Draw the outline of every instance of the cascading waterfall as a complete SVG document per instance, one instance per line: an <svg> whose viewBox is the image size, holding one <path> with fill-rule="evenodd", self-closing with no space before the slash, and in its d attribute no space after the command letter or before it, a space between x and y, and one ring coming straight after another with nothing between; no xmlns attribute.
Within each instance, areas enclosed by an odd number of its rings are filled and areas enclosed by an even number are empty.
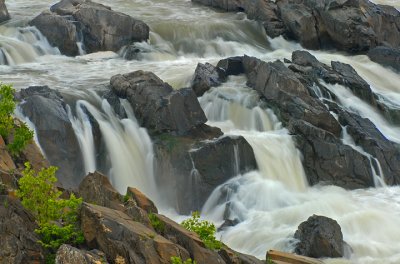
<svg viewBox="0 0 400 264"><path fill-rule="evenodd" d="M245 54L269 61L291 57L292 51L302 49L300 45L281 38L269 39L262 31L262 25L248 19L241 13L233 14L216 12L212 9L193 4L186 0L154 0L138 1L116 0L95 0L150 24L151 34L149 43L134 43L139 51L137 60L129 61L112 52L103 52L75 57L60 56L58 50L51 47L36 29L24 26L29 20L53 4L54 0L45 0L34 3L30 0L15 0L6 2L13 19L0 27L0 80L5 83L13 83L16 89L25 88L30 85L44 85L82 96L71 109L70 118L83 153L86 172L102 168L97 155L105 155L109 175L114 186L123 194L128 186L135 186L157 201L152 169L153 157L151 142L145 130L138 126L133 112L125 100L121 101L129 117L122 120L116 116L107 102L97 97L89 99L84 95L88 89L104 89L111 76L136 70L152 71L175 88L187 87L198 62L216 63L220 58ZM211 125L220 127L227 135L243 135L252 146L259 166L259 170L235 177L215 190L203 208L206 217L219 224L223 222L222 215L228 205L231 219L238 219L240 223L218 233L224 242L237 250L264 258L266 250L272 248L290 251L293 247L292 235L299 224L313 214L324 215L337 220L341 226L345 240L354 249L349 260L330 260L335 263L400 263L400 231L398 227L400 220L400 187L384 187L353 191L348 191L332 186L307 187L301 162L301 157L291 138L271 110L260 104L258 94L245 86L245 77L239 76L230 78L228 83L210 91L199 99ZM333 60L351 64L361 76L370 84L373 91L398 108L400 99L400 75L369 60L367 56L347 56L337 52L311 51L322 62L328 64ZM391 126L381 115L342 86L325 84L327 88L334 94L343 107L370 119L386 137L395 142L400 143L399 128ZM94 124L98 125L106 152L99 154L93 136ZM345 132L342 141L369 157L372 165L374 158L357 145ZM396 0L373 0L400 8ZM378 167L374 167L378 186L383 176ZM193 179L196 183L196 170L193 166ZM165 211L171 208L159 208Z"/></svg>

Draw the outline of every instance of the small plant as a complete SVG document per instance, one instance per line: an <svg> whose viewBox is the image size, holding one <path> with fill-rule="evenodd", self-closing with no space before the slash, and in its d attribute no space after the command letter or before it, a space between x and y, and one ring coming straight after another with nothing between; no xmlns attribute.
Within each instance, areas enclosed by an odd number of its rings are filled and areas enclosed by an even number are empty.
<svg viewBox="0 0 400 264"><path fill-rule="evenodd" d="M183 227L185 227L187 230L192 231L198 234L200 238L204 243L206 247L213 250L217 250L221 248L222 247L222 243L216 239L215 235L216 231L216 228L214 224L208 221L204 220L200 220L200 213L196 211L192 213L192 217L188 219L185 220L181 223Z"/></svg>
<svg viewBox="0 0 400 264"><path fill-rule="evenodd" d="M31 166L28 162L24 164L26 167L22 173L23 175L19 181L19 189L16 194L21 200L23 206L32 212L38 222L39 228L34 231L42 238L39 242L42 246L50 250L50 253L55 253L60 246L65 243L76 245L84 242L84 237L78 226L78 210L82 202L82 198L76 198L74 194L71 194L69 199L60 199L61 192L56 189L54 185L57 180L55 176L56 167L44 168L37 172L31 168Z"/></svg>
<svg viewBox="0 0 400 264"><path fill-rule="evenodd" d="M14 94L15 90L9 85L0 84L0 135L6 140L13 131L13 138L12 142L8 142L7 146L12 155L18 155L25 147L33 137L33 132L27 127L25 123L22 123L18 125L15 125L12 115L15 109L16 105L14 98Z"/></svg>
<svg viewBox="0 0 400 264"><path fill-rule="evenodd" d="M269 264L275 264L275 262L268 256L267 255L266 263Z"/></svg>
<svg viewBox="0 0 400 264"><path fill-rule="evenodd" d="M171 264L196 264L196 261L195 261L190 258L184 261L179 257L175 256L176 257L171 257Z"/></svg>
<svg viewBox="0 0 400 264"><path fill-rule="evenodd" d="M159 233L163 233L165 229L165 226L163 222L159 220L157 216L155 214L151 213L148 216L151 224L154 229Z"/></svg>

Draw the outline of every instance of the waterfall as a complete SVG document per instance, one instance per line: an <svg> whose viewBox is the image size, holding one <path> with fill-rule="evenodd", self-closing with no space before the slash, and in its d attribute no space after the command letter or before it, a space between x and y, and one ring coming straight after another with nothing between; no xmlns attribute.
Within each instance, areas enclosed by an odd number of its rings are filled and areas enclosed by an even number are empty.
<svg viewBox="0 0 400 264"><path fill-rule="evenodd" d="M34 61L37 57L50 54L54 55L59 54L58 48L51 47L46 38L34 27L16 28L10 27L0 26L0 65L14 65Z"/></svg>

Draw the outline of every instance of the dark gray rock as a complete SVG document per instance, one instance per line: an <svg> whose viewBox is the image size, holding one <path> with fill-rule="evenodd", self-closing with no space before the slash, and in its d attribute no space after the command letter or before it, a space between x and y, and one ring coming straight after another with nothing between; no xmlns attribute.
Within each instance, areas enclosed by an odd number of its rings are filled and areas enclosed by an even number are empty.
<svg viewBox="0 0 400 264"><path fill-rule="evenodd" d="M1 23L10 19L10 17L9 13L5 4L5 0L0 0L0 23Z"/></svg>
<svg viewBox="0 0 400 264"><path fill-rule="evenodd" d="M368 52L368 57L373 61L383 65L383 66L390 67L398 71L400 71L400 49L396 49L382 46L380 46L373 49Z"/></svg>
<svg viewBox="0 0 400 264"><path fill-rule="evenodd" d="M89 251L81 249L78 249L69 245L63 244L57 251L56 255L55 264L100 264L98 263L106 264L110 263L108 262L104 253L98 250L93 250Z"/></svg>
<svg viewBox="0 0 400 264"><path fill-rule="evenodd" d="M341 228L335 220L322 216L313 215L306 221L300 224L297 231L295 233L294 238L298 239L299 243L296 245L295 252L300 255L317 258L329 257L330 258L336 258L343 257L344 242Z"/></svg>
<svg viewBox="0 0 400 264"><path fill-rule="evenodd" d="M38 228L32 215L24 209L19 200L5 195L0 195L0 235L1 239L0 256L0 263L14 263L18 264L33 263L44 263L44 249L37 242L40 238L35 234L34 230Z"/></svg>
<svg viewBox="0 0 400 264"><path fill-rule="evenodd" d="M243 137L225 137L214 140L202 141L198 136L194 139L181 137L162 136L154 139L155 145L155 153L157 161L156 171L155 175L157 175L156 181L159 186L165 186L164 190L176 190L176 192L172 193L165 191L165 193L161 191L161 195L174 203L178 212L183 213L189 213L195 210L200 210L212 191L218 186L236 175L257 169L257 165L252 148Z"/></svg>
<svg viewBox="0 0 400 264"><path fill-rule="evenodd" d="M201 96L212 87L215 87L221 85L225 78L224 77L224 73L216 67L208 63L205 64L199 63L196 68L191 85L191 87L197 96L199 97Z"/></svg>
<svg viewBox="0 0 400 264"><path fill-rule="evenodd" d="M192 89L188 88L177 90L173 90L171 86L164 82L151 72L136 71L128 74L112 76L110 83L112 91L118 96L127 99L133 107L135 114L142 126L144 126L152 132L162 133L165 132L172 132L181 135L185 134L197 126L204 124L207 120Z"/></svg>
<svg viewBox="0 0 400 264"><path fill-rule="evenodd" d="M84 169L83 160L79 144L67 113L67 107L60 93L45 86L34 86L26 89L22 89L17 97L24 101L20 106L23 114L35 125L35 132L46 157L52 165L59 167L57 174L58 182L65 188L72 188L78 186L84 174Z"/></svg>
<svg viewBox="0 0 400 264"><path fill-rule="evenodd" d="M244 72L243 64L242 62L243 58L242 56L239 56L235 57L230 57L219 61L216 67L222 70L223 70L225 76L236 75L243 74Z"/></svg>
<svg viewBox="0 0 400 264"><path fill-rule="evenodd" d="M291 134L295 135L294 137L297 148L303 153L303 165L309 184L313 185L321 183L326 184L330 184L342 187L346 189L353 189L370 187L374 187L374 182L370 163L369 159L349 146L342 143L340 139L328 132L318 128L302 120L296 120L292 119L289 123L288 128Z"/></svg>
<svg viewBox="0 0 400 264"><path fill-rule="evenodd" d="M149 37L149 27L143 22L122 13L114 11L109 7L86 0L64 0L51 7L51 12L44 12L29 23L37 27L47 38L52 45L59 47L61 52L69 56L77 56L79 51L76 42L83 41L85 51L89 53L108 50L113 51L118 51L124 46L137 42L146 41ZM57 30L54 29L54 25L57 25ZM66 42L62 42L65 38Z"/></svg>
<svg viewBox="0 0 400 264"><path fill-rule="evenodd" d="M30 22L29 24L36 27L48 40L51 45L59 48L60 52L68 56L74 56L79 55L79 50L77 44L77 30L74 22L67 18L68 17L58 15L49 11L44 11Z"/></svg>

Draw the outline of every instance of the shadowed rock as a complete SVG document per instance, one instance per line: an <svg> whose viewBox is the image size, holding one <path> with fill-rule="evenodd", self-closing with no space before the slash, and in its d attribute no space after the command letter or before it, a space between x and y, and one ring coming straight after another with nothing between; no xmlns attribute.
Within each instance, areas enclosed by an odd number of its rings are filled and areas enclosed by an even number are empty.
<svg viewBox="0 0 400 264"><path fill-rule="evenodd" d="M400 71L400 49L395 49L387 47L381 46L380 46L373 49L368 52L368 57L373 61L383 65L383 66L390 67L398 71Z"/></svg>
<svg viewBox="0 0 400 264"><path fill-rule="evenodd" d="M10 19L10 16L8 12L7 8L5 4L5 0L0 0L0 23L1 23Z"/></svg>

